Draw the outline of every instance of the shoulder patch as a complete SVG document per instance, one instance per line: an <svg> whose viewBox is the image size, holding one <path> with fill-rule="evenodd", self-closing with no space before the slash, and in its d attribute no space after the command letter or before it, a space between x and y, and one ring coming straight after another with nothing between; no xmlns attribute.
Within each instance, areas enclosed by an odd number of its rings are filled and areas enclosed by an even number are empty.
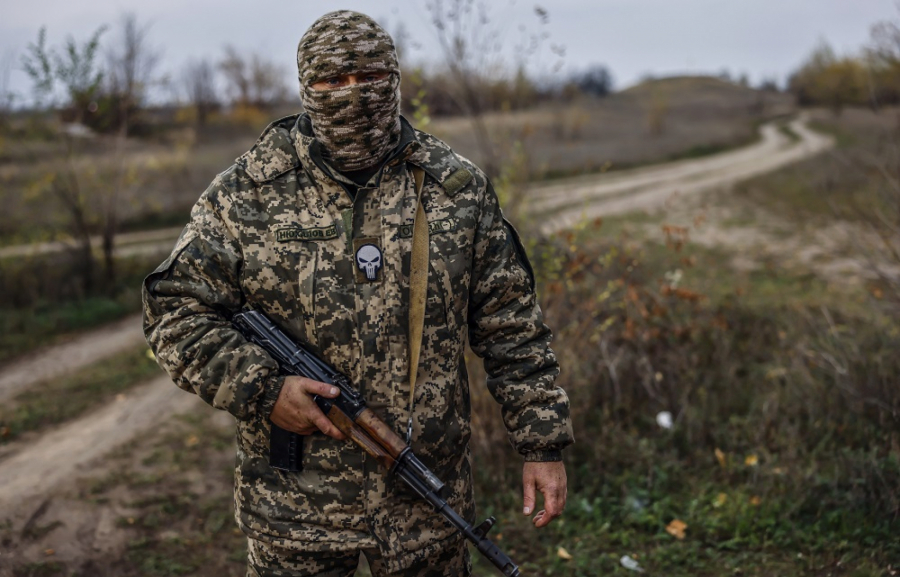
<svg viewBox="0 0 900 577"><path fill-rule="evenodd" d="M464 168L459 168L451 174L443 183L443 185L448 195L452 196L467 184L474 178L471 172Z"/></svg>
<svg viewBox="0 0 900 577"><path fill-rule="evenodd" d="M289 131L283 125L286 118L269 125L252 149L235 160L237 165L242 166L253 181L260 183L268 182L300 165Z"/></svg>
<svg viewBox="0 0 900 577"><path fill-rule="evenodd" d="M448 196L452 197L471 181L474 177L471 171L464 166L459 156L445 143L432 135L416 130L416 136L419 146L409 159L412 164L419 166L444 188Z"/></svg>

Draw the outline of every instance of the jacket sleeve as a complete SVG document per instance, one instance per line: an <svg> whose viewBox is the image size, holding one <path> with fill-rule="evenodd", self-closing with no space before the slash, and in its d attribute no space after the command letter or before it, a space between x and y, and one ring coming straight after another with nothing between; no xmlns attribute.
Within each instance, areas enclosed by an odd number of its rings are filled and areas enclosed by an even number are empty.
<svg viewBox="0 0 900 577"><path fill-rule="evenodd" d="M469 310L469 336L471 349L484 359L488 389L501 406L502 414L511 442L527 461L561 461L561 450L573 442L568 398L565 392L554 384L559 372L558 362L550 346L552 335L545 323L536 297L533 273L517 233L503 217L496 194L488 181L482 201L474 247L474 261Z"/></svg>
<svg viewBox="0 0 900 577"><path fill-rule="evenodd" d="M223 217L232 207L221 175L201 197L192 210L191 219L169 257L143 283L143 325L146 338L160 365L180 388L195 393L215 408L226 410L240 420L248 419L258 412L268 416L278 397L283 381L277 374L277 363L258 346L248 342L229 323L230 314L238 311L243 303L240 285L242 253L234 231Z"/></svg>

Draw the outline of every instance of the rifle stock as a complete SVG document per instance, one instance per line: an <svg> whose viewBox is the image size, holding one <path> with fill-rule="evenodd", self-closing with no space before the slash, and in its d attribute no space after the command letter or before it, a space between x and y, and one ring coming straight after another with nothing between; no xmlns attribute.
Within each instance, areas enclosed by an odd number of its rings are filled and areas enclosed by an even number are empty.
<svg viewBox="0 0 900 577"><path fill-rule="evenodd" d="M445 486L414 454L404 441L367 407L365 401L351 385L348 378L320 359L302 344L293 341L259 311L246 310L232 316L232 324L250 341L262 347L277 360L282 374L301 376L336 386L340 392L339 396L332 399L314 395L313 399L329 420L353 442L398 477L417 494L427 501L507 577L519 577L519 570L516 564L485 536L496 521L491 517L474 527L453 510L444 498ZM302 438L294 433L287 434L296 436L288 441L297 444L294 454L296 461L294 470L299 470L299 448ZM270 465L274 455L292 451L270 446ZM272 444L276 440L273 432Z"/></svg>

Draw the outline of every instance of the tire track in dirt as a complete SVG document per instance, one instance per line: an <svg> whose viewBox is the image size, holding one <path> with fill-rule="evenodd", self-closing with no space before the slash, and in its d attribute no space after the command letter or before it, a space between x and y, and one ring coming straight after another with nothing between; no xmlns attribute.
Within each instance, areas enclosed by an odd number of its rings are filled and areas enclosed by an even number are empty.
<svg viewBox="0 0 900 577"><path fill-rule="evenodd" d="M144 340L140 315L133 315L96 330L78 336L69 342L41 349L13 362L0 370L0 404L19 392L36 383L48 380L74 371L136 346Z"/></svg>
<svg viewBox="0 0 900 577"><path fill-rule="evenodd" d="M175 386L167 376L161 376L118 396L111 404L48 432L35 441L14 443L9 446L5 457L0 457L0 520L6 518L13 522L40 501L40 497L50 494L57 486L74 480L81 473L95 472L95 462L114 449L143 433L152 434L159 424L178 414L193 411L210 409L197 397L186 393Z"/></svg>
<svg viewBox="0 0 900 577"><path fill-rule="evenodd" d="M761 140L756 144L737 150L699 159L687 160L620 172L578 178L532 188L528 192L532 215L542 215L541 233L548 235L572 227L585 220L659 207L677 195L689 195L730 185L774 170L820 153L834 146L833 138L814 132L807 127L805 117L800 117L789 124L790 129L798 136L797 142L781 132L773 122L760 128Z"/></svg>

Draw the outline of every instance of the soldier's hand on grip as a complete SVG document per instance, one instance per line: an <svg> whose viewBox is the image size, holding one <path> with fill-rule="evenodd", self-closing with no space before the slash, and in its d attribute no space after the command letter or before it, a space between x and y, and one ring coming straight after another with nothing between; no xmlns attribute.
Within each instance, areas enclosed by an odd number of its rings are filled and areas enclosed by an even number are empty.
<svg viewBox="0 0 900 577"><path fill-rule="evenodd" d="M338 396L339 392L337 388L328 384L297 376L288 376L270 415L270 420L276 425L286 430L303 435L307 435L320 431L338 440L344 440L345 436L322 412L313 400L313 395L319 395L324 397L333 398Z"/></svg>

